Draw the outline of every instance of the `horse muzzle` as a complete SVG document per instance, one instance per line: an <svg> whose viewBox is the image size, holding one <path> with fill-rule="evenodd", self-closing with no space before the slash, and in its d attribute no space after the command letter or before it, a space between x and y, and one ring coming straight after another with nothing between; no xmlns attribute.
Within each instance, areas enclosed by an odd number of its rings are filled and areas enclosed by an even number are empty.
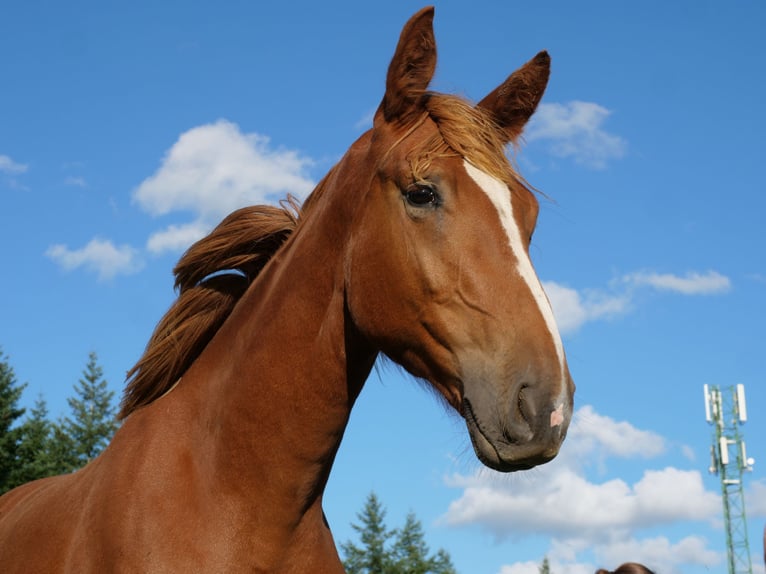
<svg viewBox="0 0 766 574"><path fill-rule="evenodd" d="M504 405L487 385L467 386L463 397L462 412L476 455L483 464L497 471L510 472L529 469L549 461L557 455L565 437L572 414L574 386L568 376L563 390L553 397L539 385L519 384Z"/></svg>

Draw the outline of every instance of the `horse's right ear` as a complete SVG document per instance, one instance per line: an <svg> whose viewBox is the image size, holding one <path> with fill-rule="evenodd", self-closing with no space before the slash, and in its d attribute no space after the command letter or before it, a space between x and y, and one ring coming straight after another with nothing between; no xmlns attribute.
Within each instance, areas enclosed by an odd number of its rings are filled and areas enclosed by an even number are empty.
<svg viewBox="0 0 766 574"><path fill-rule="evenodd" d="M423 109L423 99L434 73L436 62L436 48L433 27L434 7L427 7L415 14L404 26L394 55L388 69L385 95L375 117L375 124L381 121L390 122L405 122Z"/></svg>

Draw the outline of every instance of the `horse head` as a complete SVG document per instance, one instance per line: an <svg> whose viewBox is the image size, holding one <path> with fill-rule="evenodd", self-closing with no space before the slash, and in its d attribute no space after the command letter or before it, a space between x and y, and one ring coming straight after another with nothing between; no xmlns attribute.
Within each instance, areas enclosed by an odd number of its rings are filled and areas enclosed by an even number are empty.
<svg viewBox="0 0 766 574"><path fill-rule="evenodd" d="M541 98L549 76L549 56L542 51L475 106L457 97L427 91L437 60L432 24L433 8L420 11L405 25L388 71L385 94L369 131L354 144L333 175L356 188L358 206L345 261L345 286L349 316L360 333L375 347L417 377L426 380L464 417L476 454L485 465L500 471L522 470L545 462L556 456L571 419L574 387L549 302L530 261L529 247L538 214L538 201L507 159L505 146L516 142Z"/></svg>

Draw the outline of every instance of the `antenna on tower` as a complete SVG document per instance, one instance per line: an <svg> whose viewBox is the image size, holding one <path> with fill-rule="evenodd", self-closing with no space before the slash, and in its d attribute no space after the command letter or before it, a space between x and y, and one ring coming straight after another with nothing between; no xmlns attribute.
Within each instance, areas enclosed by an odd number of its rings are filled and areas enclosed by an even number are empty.
<svg viewBox="0 0 766 574"><path fill-rule="evenodd" d="M745 443L739 427L747 421L747 414L744 384L728 387L724 393L718 386L705 384L704 391L706 421L713 426L710 473L720 475L727 544L728 574L752 574L752 570L747 533L744 496L742 480L744 471L751 471L755 460L747 457Z"/></svg>
<svg viewBox="0 0 766 574"><path fill-rule="evenodd" d="M739 383L736 387L736 400L737 410L739 417L739 421L744 424L747 420L747 414L745 396L744 385Z"/></svg>

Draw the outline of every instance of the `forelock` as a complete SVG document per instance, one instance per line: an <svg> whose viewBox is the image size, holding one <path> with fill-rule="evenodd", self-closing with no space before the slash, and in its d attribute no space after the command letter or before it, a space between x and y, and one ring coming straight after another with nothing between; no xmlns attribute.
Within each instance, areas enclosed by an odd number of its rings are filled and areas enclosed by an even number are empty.
<svg viewBox="0 0 766 574"><path fill-rule="evenodd" d="M514 168L507 154L508 149L504 132L495 122L488 112L459 97L444 94L432 93L427 100L426 107L430 118L437 124L439 132L424 147L426 156L451 155L458 155L483 171L504 182L511 187L521 186L528 189L526 183Z"/></svg>

